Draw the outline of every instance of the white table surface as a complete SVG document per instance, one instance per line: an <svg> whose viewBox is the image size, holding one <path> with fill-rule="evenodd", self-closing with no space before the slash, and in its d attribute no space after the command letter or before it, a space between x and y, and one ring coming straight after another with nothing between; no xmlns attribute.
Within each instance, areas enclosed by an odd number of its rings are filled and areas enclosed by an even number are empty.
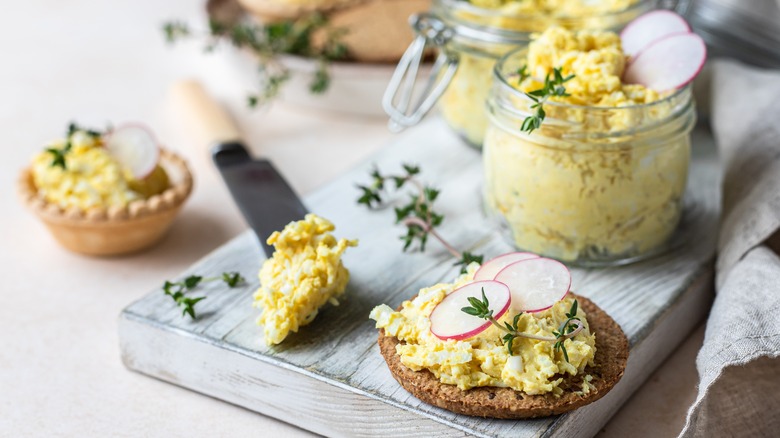
<svg viewBox="0 0 780 438"><path fill-rule="evenodd" d="M310 433L278 421L126 370L120 361L116 325L120 310L246 228L202 147L175 115L165 97L175 79L197 77L230 108L256 153L268 155L300 193L306 194L364 159L393 139L383 120L327 115L278 104L266 111L247 111L242 98L246 86L221 55L204 55L196 42L170 47L164 44L159 24L172 17L203 23L202 2L189 0L141 1L31 0L6 6L0 17L0 129L6 137L0 163L0 275L4 279L0 298L0 436L306 436ZM19 204L15 191L16 174L45 142L60 137L71 119L95 127L137 120L150 125L163 143L187 156L196 176L196 190L169 235L160 245L143 254L111 259L95 259L72 254L59 247L39 222ZM697 377L694 360L704 336L701 327L665 363L600 433L605 437L673 436L681 429L688 405L694 400Z"/></svg>

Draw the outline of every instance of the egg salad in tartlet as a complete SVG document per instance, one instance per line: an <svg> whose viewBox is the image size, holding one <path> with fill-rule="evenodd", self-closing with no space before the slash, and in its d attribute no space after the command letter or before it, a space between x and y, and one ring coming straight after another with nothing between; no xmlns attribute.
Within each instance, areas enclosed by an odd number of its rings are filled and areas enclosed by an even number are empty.
<svg viewBox="0 0 780 438"><path fill-rule="evenodd" d="M396 380L414 396L428 403L457 413L483 417L517 419L559 414L593 402L608 392L622 377L628 357L628 341L617 323L588 299L571 292L569 271L559 262L524 253L512 253L492 260L481 267L476 262L451 283L442 283L420 290L418 294L395 310L386 305L377 306L370 315L380 330L378 342L380 350Z"/></svg>
<svg viewBox="0 0 780 438"><path fill-rule="evenodd" d="M18 184L19 192L23 201L44 223L58 242L68 249L79 253L102 256L129 253L149 247L158 241L169 228L173 220L192 190L192 176L184 160L172 152L160 148L150 131L138 125L129 125L103 132L83 128L71 123L64 138L51 144L34 156L29 167L22 171Z"/></svg>

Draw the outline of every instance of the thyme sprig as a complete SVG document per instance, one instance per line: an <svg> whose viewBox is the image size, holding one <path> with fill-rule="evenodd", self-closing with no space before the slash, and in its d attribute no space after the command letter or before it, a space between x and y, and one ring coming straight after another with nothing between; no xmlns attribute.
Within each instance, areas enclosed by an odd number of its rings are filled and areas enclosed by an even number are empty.
<svg viewBox="0 0 780 438"><path fill-rule="evenodd" d="M162 28L166 39L170 44L187 37L200 37L205 39L205 52L212 52L223 41L235 47L249 49L259 57L258 70L264 77L260 91L247 95L247 104L252 107L268 102L277 96L282 87L290 79L290 71L277 59L279 55L285 54L298 55L317 60L317 67L309 86L309 91L314 94L324 93L330 85L330 75L329 66L331 61L346 59L348 50L341 40L345 33L344 29L332 28L323 15L315 13L298 19L264 24L258 24L246 19L229 25L210 19L208 31L195 32L184 22L172 20L164 23ZM322 44L313 44L314 34L321 32L325 34Z"/></svg>
<svg viewBox="0 0 780 438"><path fill-rule="evenodd" d="M64 170L68 169L67 168L65 158L72 148L72 144L68 138L65 144L62 148L57 148L53 147L49 148L46 148L46 152L51 153L53 157L49 167L60 167Z"/></svg>
<svg viewBox="0 0 780 438"><path fill-rule="evenodd" d="M182 308L182 316L189 315L192 319L196 319L196 315L194 307L196 304L206 298L205 296L195 297L195 298L187 296L186 293L191 291L198 287L202 283L221 280L230 288L236 287L246 280L237 272L223 272L220 277L205 277L197 275L191 275L178 282L165 281L162 287L164 294L171 297L178 306Z"/></svg>
<svg viewBox="0 0 780 438"><path fill-rule="evenodd" d="M569 362L568 354L564 343L566 339L572 338L581 332L584 327L579 317L576 316L578 308L578 301L575 299L569 311L566 315L567 319L560 327L557 331L553 331L554 337L539 336L525 333L519 330L518 325L522 312L519 313L514 316L511 323L505 321L503 325L494 318L493 311L489 309L489 302L482 287L482 299L474 297L467 297L471 306L461 308L461 311L473 316L490 321L495 326L506 333L502 338L503 343L505 344L509 355L513 355L513 343L516 338L521 337L537 340L550 342L554 342L554 351L561 351L566 361Z"/></svg>
<svg viewBox="0 0 780 438"><path fill-rule="evenodd" d="M521 66L516 73L518 77L518 83L521 83L531 75L528 72L528 66L526 65Z"/></svg>
<svg viewBox="0 0 780 438"><path fill-rule="evenodd" d="M575 299L569 312L566 315L567 319L560 327L558 331L553 331L553 333L556 337L557 340L553 346L555 351L561 350L566 361L569 362L568 354L565 346L564 341L570 337L573 337L572 333L581 331L583 326L580 319L576 316L578 308L578 303Z"/></svg>
<svg viewBox="0 0 780 438"><path fill-rule="evenodd" d="M80 126L74 122L69 122L66 136L69 140L75 133L80 131L91 137L95 139L102 137L105 133L111 130L110 126L104 131L100 131L95 129L91 129Z"/></svg>
<svg viewBox="0 0 780 438"><path fill-rule="evenodd" d="M460 266L461 273L465 273L468 265L473 262L482 263L484 256L464 251L459 251L444 239L436 229L444 221L444 216L434 210L433 205L440 193L439 189L421 184L417 177L420 173L420 167L415 165L402 164L403 173L385 175L376 167L369 173L373 181L367 185L356 185L361 194L356 203L372 208L381 205L388 185L392 184L395 190L399 190L408 184L415 186L416 193L410 194L410 199L406 204L394 208L397 223L403 224L406 228L406 233L399 238L404 242L403 251L408 251L416 241L420 251L424 251L430 235L438 241L458 260L453 266Z"/></svg>
<svg viewBox="0 0 780 438"><path fill-rule="evenodd" d="M551 97L566 97L571 95L566 92L564 84L574 78L574 74L563 77L560 68L553 68L552 77L549 73L545 76L543 87L524 94L534 102L529 107L534 110L533 114L525 118L521 126L521 131L531 133L535 130L540 128L546 116L543 106ZM518 72L519 76L524 79L528 77L527 66L523 66Z"/></svg>
<svg viewBox="0 0 780 438"><path fill-rule="evenodd" d="M50 167L60 167L64 170L68 169L65 161L66 155L72 150L72 138L75 133L80 131L91 137L96 138L101 137L104 133L100 131L81 127L72 121L68 126L65 138L65 145L61 148L51 147L44 150L53 155Z"/></svg>

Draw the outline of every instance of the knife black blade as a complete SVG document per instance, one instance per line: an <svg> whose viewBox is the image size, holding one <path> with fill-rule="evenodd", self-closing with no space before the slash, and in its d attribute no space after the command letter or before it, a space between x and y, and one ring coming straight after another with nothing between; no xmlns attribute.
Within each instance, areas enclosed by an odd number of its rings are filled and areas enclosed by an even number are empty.
<svg viewBox="0 0 780 438"><path fill-rule="evenodd" d="M263 159L254 160L244 145L239 142L219 143L212 148L212 157L233 198L249 225L254 231L263 247L265 253L269 258L273 253L273 247L266 244L267 238L275 231L280 231L290 222L303 219L308 211L300 199L270 161Z"/></svg>

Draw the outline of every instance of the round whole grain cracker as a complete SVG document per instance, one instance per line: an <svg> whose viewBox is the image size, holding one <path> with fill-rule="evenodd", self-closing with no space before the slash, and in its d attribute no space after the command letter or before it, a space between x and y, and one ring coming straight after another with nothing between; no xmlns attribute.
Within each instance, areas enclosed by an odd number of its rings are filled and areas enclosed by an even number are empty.
<svg viewBox="0 0 780 438"><path fill-rule="evenodd" d="M413 371L402 364L395 348L401 342L395 337L385 336L384 330L380 330L378 344L392 374L402 387L422 401L459 414L502 419L518 419L540 417L561 414L591 403L603 397L622 377L627 363L629 352L628 340L619 325L607 314L587 298L572 293L578 301L579 307L585 311L591 331L596 334L596 353L594 358L595 366L586 367L585 372L574 376L567 376L561 386L575 389L566 391L562 396L556 397L550 393L541 395L530 395L510 388L478 387L463 391L456 386L442 383L429 370ZM581 386L581 380L586 373L593 376L590 393L581 396L575 393Z"/></svg>

